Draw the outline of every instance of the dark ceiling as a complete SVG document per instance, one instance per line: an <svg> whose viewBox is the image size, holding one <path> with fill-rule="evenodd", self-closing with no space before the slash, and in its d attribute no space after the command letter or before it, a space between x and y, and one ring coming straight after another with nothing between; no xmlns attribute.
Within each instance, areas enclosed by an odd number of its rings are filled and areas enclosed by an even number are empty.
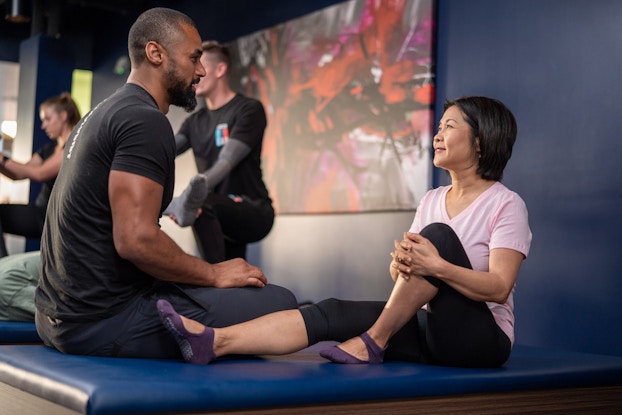
<svg viewBox="0 0 622 415"><path fill-rule="evenodd" d="M19 61L20 46L23 41L40 34L59 38L72 39L72 44L79 45L80 55L85 61L79 63L80 67L87 69L96 64L97 55L92 52L108 43L125 49L127 32L130 25L141 12L152 7L171 7L183 11L194 18L200 26L200 34L208 39L215 39L225 42L238 37L311 12L343 0L0 0L0 61ZM5 16L11 14L12 6L18 3L25 4L30 21L23 23L16 23L5 20Z"/></svg>
<svg viewBox="0 0 622 415"><path fill-rule="evenodd" d="M136 13L144 9L152 1L146 0L0 0L0 38L7 40L15 40L20 41L37 34L46 34L54 36L79 36L90 31L107 20ZM23 23L15 23L7 20L6 16L10 15L15 8L19 2L18 10L23 10L30 20Z"/></svg>

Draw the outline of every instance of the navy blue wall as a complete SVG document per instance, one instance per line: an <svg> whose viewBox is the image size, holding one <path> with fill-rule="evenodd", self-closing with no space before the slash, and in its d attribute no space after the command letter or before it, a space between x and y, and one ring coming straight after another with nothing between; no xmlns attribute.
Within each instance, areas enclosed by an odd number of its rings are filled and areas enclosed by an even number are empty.
<svg viewBox="0 0 622 415"><path fill-rule="evenodd" d="M611 0L584 1L580 0L469 0L440 0L439 5L438 78L438 98L475 94L494 96L505 102L515 113L519 126L519 135L513 157L508 166L504 182L523 196L529 208L533 239L531 253L522 270L516 287L517 342L575 350L622 355L622 308L619 303L622 292L622 216L622 177L619 166L622 149L619 126L622 90L619 78L622 71L622 2Z"/></svg>

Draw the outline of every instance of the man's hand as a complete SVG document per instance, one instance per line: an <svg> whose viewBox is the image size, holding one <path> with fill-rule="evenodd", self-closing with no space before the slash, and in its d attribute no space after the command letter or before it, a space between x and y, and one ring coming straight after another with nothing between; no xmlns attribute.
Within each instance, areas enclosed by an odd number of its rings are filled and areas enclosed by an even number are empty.
<svg viewBox="0 0 622 415"><path fill-rule="evenodd" d="M263 287L268 284L267 278L263 273L260 268L249 264L243 258L236 258L212 265L216 276L213 286L220 288L227 288L251 286L259 287Z"/></svg>

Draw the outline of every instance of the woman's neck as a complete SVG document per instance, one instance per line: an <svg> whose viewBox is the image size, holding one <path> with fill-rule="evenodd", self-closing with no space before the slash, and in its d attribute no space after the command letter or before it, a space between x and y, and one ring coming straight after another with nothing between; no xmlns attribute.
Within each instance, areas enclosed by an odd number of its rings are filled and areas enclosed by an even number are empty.
<svg viewBox="0 0 622 415"><path fill-rule="evenodd" d="M486 180L477 175L452 175L451 191L455 197L463 197L472 194L480 194L494 184L496 181Z"/></svg>
<svg viewBox="0 0 622 415"><path fill-rule="evenodd" d="M67 141L71 133L72 129L73 128L67 128L65 129L64 129L60 136L56 138L57 144L58 147L63 148Z"/></svg>

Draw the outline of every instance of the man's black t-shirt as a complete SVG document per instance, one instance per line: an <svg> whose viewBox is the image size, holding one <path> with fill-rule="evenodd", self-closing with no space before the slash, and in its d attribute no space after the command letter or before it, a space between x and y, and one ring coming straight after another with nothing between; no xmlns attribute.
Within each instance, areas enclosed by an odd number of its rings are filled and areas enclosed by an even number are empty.
<svg viewBox="0 0 622 415"><path fill-rule="evenodd" d="M188 138L188 146L176 149L178 155L192 147L198 171L203 172L211 167L216 161L225 143L230 139L241 141L251 148L251 152L237 165L225 179L214 188L214 193L227 195L229 194L244 195L257 200L269 200L269 194L262 177L261 162L262 141L267 122L264 108L260 101L237 93L232 100L223 106L215 110L201 109L192 114L182 123L179 132Z"/></svg>
<svg viewBox="0 0 622 415"><path fill-rule="evenodd" d="M170 203L173 194L175 149L174 135L168 119L158 108L154 99L145 89L133 84L126 84L85 116L75 128L65 147L64 160L51 195L41 245L42 273L34 301L38 311L53 318L70 321L91 321L113 315L123 308L137 295L149 289L156 280L119 256L114 247L108 181L110 170L117 170L144 176L162 185L164 190L161 211Z"/></svg>

